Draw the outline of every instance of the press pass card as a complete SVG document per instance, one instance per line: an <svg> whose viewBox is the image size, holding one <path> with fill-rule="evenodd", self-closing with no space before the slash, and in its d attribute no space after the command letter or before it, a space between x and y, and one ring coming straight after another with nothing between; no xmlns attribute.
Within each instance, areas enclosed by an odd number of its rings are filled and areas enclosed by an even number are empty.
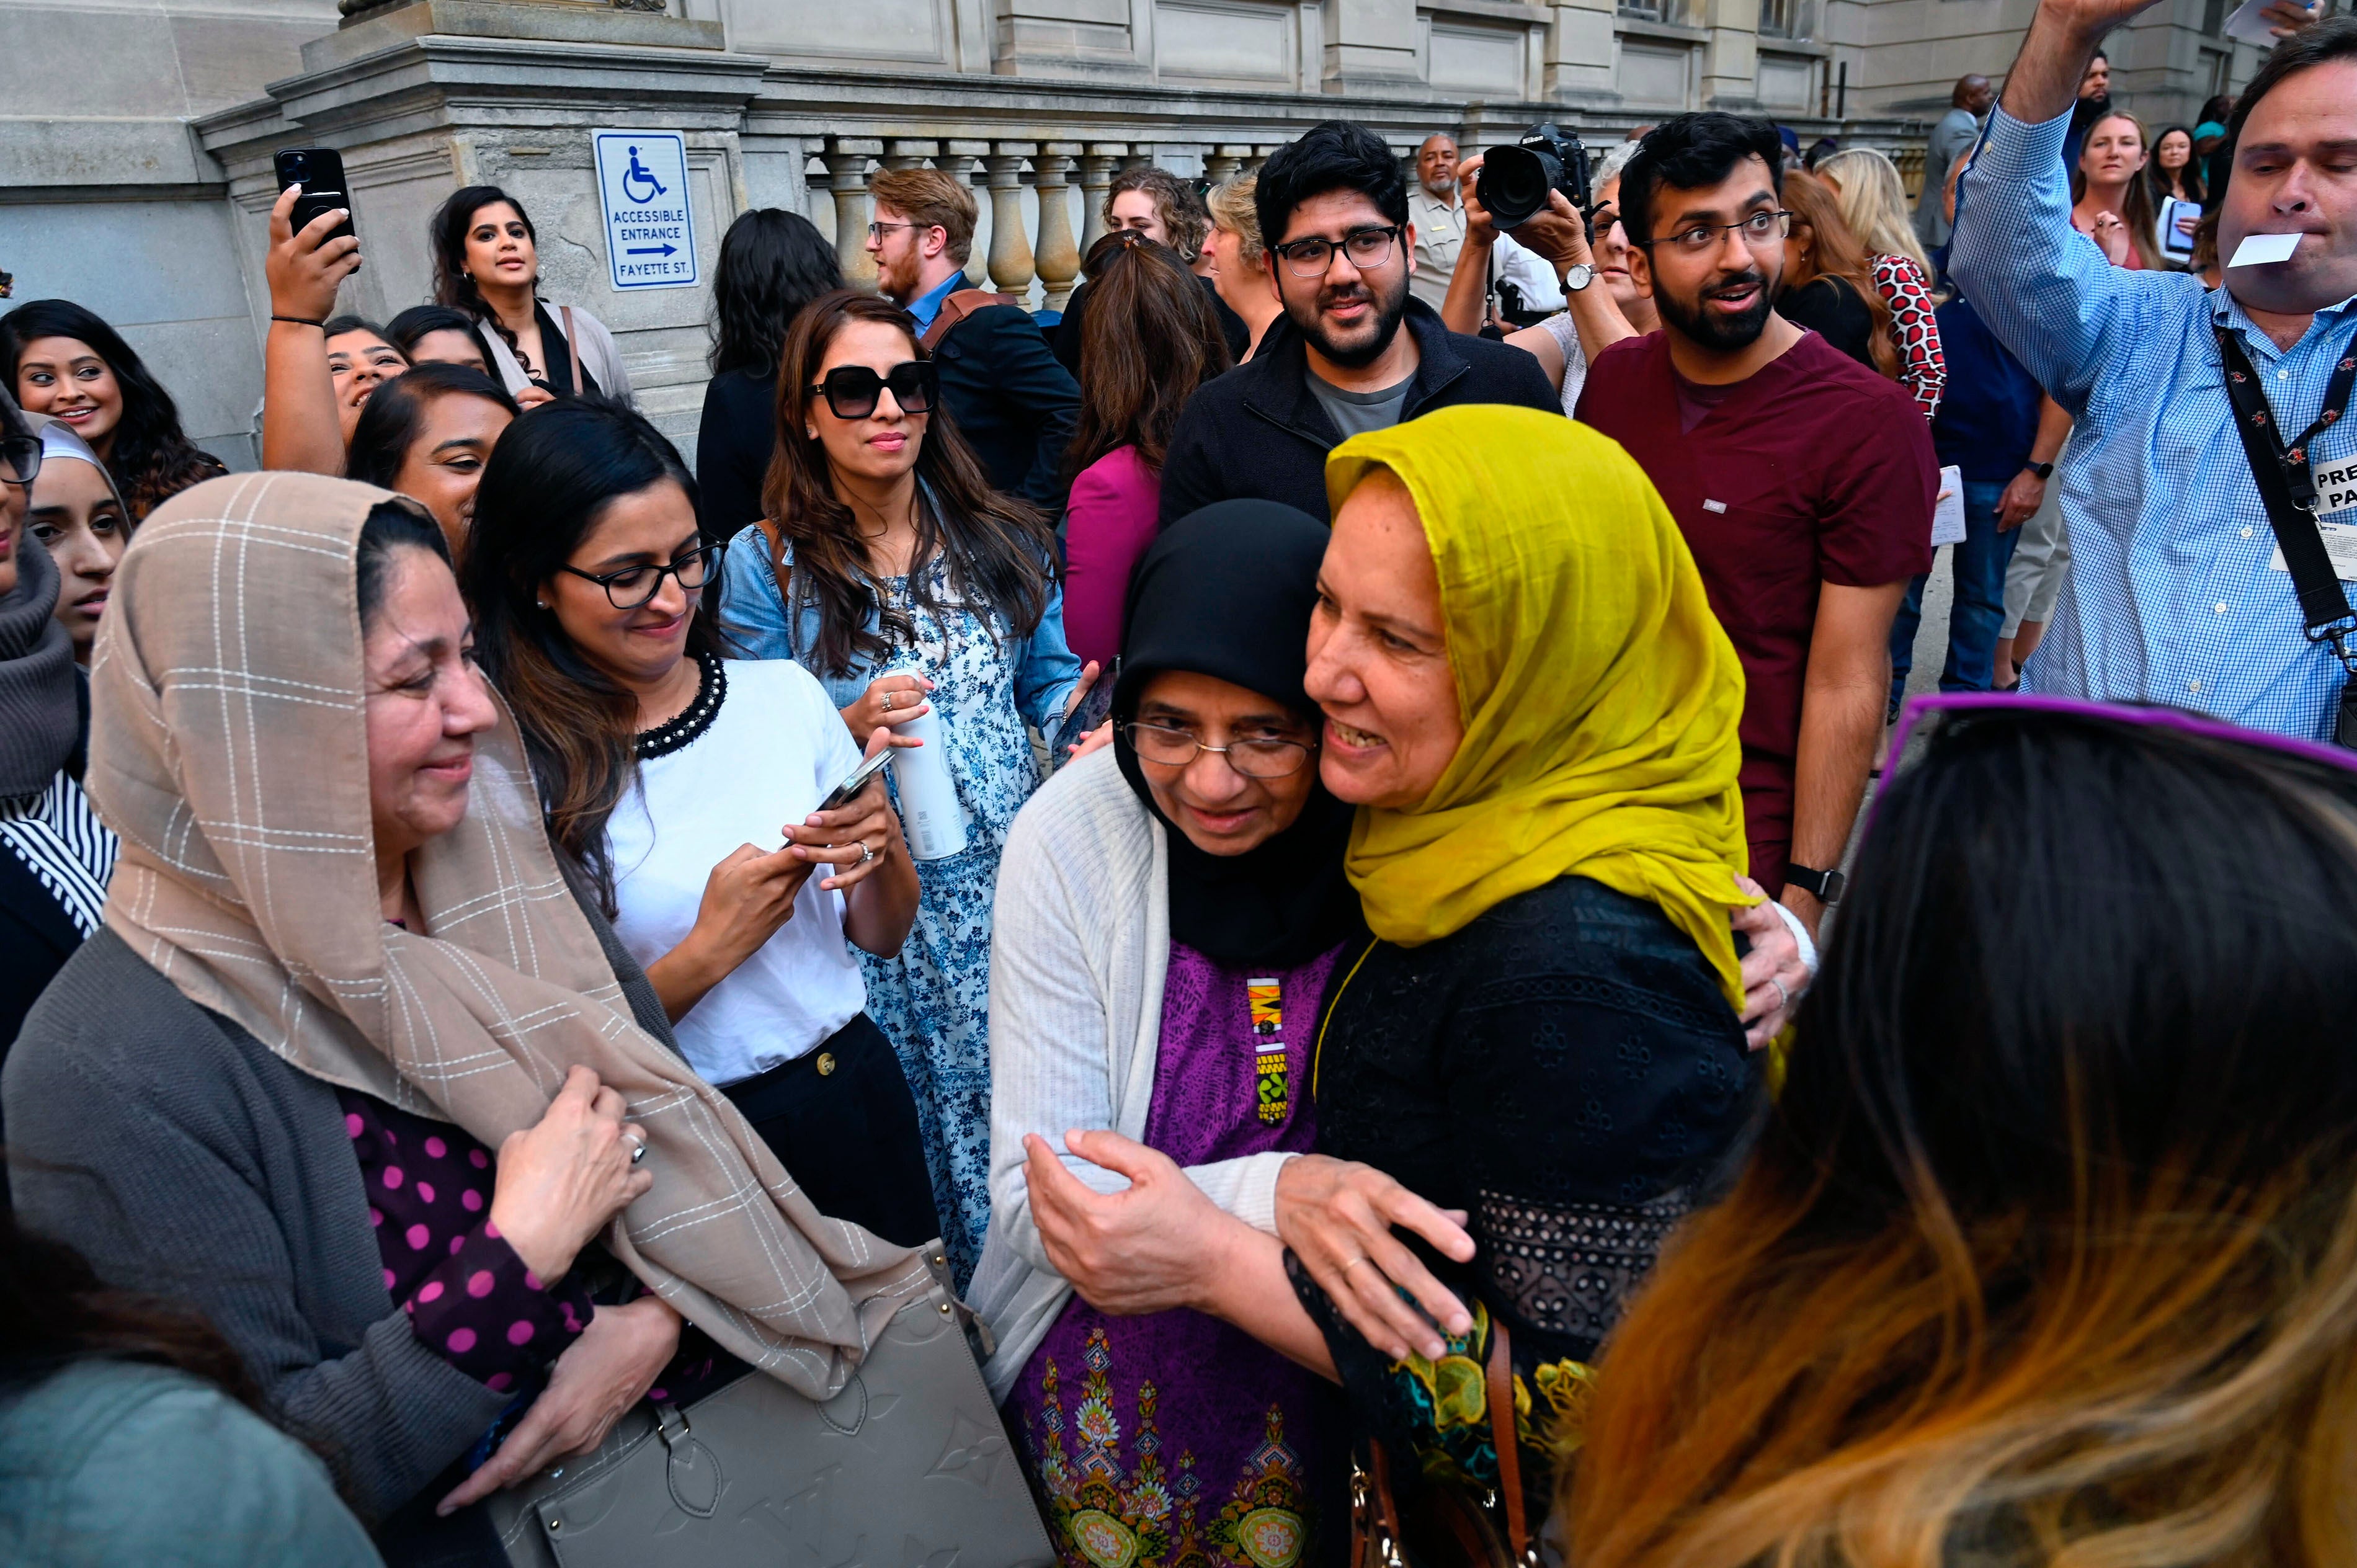
<svg viewBox="0 0 2357 1568"><path fill-rule="evenodd" d="M2357 583L2357 520L2348 520L2346 515L2357 507L2357 457L2313 472L2318 496L2318 527L2338 578ZM2279 546L2269 564L2276 571L2288 571ZM2345 521L2330 521L2335 514L2341 514Z"/></svg>

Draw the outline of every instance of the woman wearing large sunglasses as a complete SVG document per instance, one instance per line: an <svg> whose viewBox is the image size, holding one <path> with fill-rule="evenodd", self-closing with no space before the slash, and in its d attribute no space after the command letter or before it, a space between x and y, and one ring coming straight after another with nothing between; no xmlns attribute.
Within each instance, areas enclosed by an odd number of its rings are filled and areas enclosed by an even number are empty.
<svg viewBox="0 0 2357 1568"><path fill-rule="evenodd" d="M1016 813L1039 781L1026 725L1053 736L1096 675L1068 650L1049 522L1025 503L992 490L974 454L935 404L936 379L904 311L876 298L841 290L815 300L799 318L780 355L778 449L764 493L765 520L733 539L725 569L729 630L757 657L793 659L816 674L854 736L935 713L967 843L963 852L923 863L917 922L899 955L863 958L870 1011L897 1047L916 1098L943 1233L959 1284L970 1277L987 1224L990 1076L987 1023L992 907L1001 846Z"/></svg>
<svg viewBox="0 0 2357 1568"><path fill-rule="evenodd" d="M899 950L917 908L917 878L881 782L873 779L845 806L819 809L834 787L886 744L879 729L855 739L815 680L791 662L723 660L711 602L723 546L700 535L694 483L672 445L640 414L593 397L533 409L503 433L480 481L464 575L482 666L517 714L559 852L587 881L659 993L688 1063L737 1103L819 1209L904 1245L922 1244L939 1234L912 1098L889 1044L866 1012L866 991L850 947L888 955Z"/></svg>

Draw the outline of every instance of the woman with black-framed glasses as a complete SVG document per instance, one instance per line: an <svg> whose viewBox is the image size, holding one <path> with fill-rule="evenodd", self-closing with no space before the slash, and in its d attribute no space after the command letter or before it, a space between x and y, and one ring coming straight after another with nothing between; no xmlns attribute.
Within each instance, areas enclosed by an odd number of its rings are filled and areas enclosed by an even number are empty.
<svg viewBox="0 0 2357 1568"><path fill-rule="evenodd" d="M855 737L933 715L964 848L920 863L921 897L911 936L898 955L864 958L869 1008L897 1047L917 1100L945 1242L960 1285L972 1274L987 1216L991 908L1003 836L1040 778L1026 726L1054 737L1096 676L1068 650L1051 531L1028 504L992 489L977 459L937 403L934 371L906 313L884 300L841 290L814 301L797 322L780 358L777 455L764 495L766 520L737 534L723 567L730 634L759 657L796 660L818 677Z"/></svg>
<svg viewBox="0 0 2357 1568"><path fill-rule="evenodd" d="M672 446L641 415L596 398L549 403L515 421L495 449L479 485L464 573L482 666L516 712L559 851L593 887L622 942L645 967L691 1067L737 1104L820 1210L909 1246L939 1234L911 1093L888 1041L866 1014L866 991L851 948L887 955L899 949L917 908L917 878L880 781L871 779L846 804L821 811L832 789L886 744L881 730L854 737L816 681L789 660L723 659L715 614L723 544L700 533L694 485Z"/></svg>

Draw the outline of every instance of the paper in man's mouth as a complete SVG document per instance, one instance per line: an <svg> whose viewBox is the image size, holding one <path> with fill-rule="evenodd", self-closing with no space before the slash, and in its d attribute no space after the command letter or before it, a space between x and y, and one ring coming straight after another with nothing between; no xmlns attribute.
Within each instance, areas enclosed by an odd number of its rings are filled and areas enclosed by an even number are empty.
<svg viewBox="0 0 2357 1568"><path fill-rule="evenodd" d="M2302 235L2298 232L2283 233L2255 233L2245 236L2228 265L2233 267L2282 263L2291 258Z"/></svg>

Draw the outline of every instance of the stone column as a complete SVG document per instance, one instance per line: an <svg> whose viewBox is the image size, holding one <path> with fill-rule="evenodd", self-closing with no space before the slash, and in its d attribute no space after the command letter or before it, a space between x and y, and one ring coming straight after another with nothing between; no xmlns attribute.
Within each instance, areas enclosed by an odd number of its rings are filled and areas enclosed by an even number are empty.
<svg viewBox="0 0 2357 1568"><path fill-rule="evenodd" d="M1062 312L1079 272L1081 254L1074 242L1069 209L1069 172L1082 145L1076 143L1046 143L1033 159L1034 183L1039 215L1035 261L1043 289L1045 310Z"/></svg>
<svg viewBox="0 0 2357 1568"><path fill-rule="evenodd" d="M987 197L984 171L977 167L978 161L991 154L993 144L984 140L953 139L942 142L941 154L934 158L935 166L953 179L968 185L976 194L977 220L975 236L964 269L969 286L979 288L989 285L984 261L996 219Z"/></svg>
<svg viewBox="0 0 2357 1568"><path fill-rule="evenodd" d="M994 287L1020 298L1026 296L1034 276L1034 256L1026 231L1022 207L1022 171L1025 161L1039 150L1037 143L998 142L983 160L991 200L992 226L987 263Z"/></svg>
<svg viewBox="0 0 2357 1568"><path fill-rule="evenodd" d="M866 183L866 161L884 151L881 140L828 137L823 160L828 171L828 188L834 202L838 261L846 285L870 294L877 287L875 263L866 249L869 208Z"/></svg>
<svg viewBox="0 0 2357 1568"><path fill-rule="evenodd" d="M1079 177L1083 201L1083 230L1079 250L1083 261L1108 229L1103 215L1104 201L1116 166L1128 151L1127 144L1091 143L1079 161Z"/></svg>
<svg viewBox="0 0 2357 1568"><path fill-rule="evenodd" d="M1223 145L1213 147L1206 156L1204 161L1205 177L1215 185L1233 176L1252 155L1253 149L1249 145Z"/></svg>
<svg viewBox="0 0 2357 1568"><path fill-rule="evenodd" d="M884 169L897 170L920 167L939 153L940 145L937 141L894 138L886 142L880 163Z"/></svg>

